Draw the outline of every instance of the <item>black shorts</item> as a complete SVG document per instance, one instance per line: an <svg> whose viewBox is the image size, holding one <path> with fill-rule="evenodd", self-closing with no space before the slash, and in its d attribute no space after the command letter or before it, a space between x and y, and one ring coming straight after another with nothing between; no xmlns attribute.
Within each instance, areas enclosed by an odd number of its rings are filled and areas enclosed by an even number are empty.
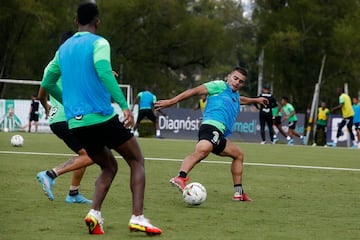
<svg viewBox="0 0 360 240"><path fill-rule="evenodd" d="M79 140L78 139L70 129L69 131L68 125L66 121L62 121L64 122L57 122L49 125L53 133L65 142L65 143L70 149L76 153L77 153L83 148Z"/></svg>
<svg viewBox="0 0 360 240"><path fill-rule="evenodd" d="M102 150L105 146L111 149L116 148L124 143L134 136L133 135L130 129L125 128L123 124L119 120L119 116L117 115L107 121L102 123L84 127L74 128L72 130L88 153L89 155L93 155L97 153Z"/></svg>
<svg viewBox="0 0 360 240"><path fill-rule="evenodd" d="M212 153L219 155L225 149L226 145L226 139L221 131L212 125L204 124L202 125L201 125L199 130L198 137L199 141L202 140L206 140L212 143L213 147Z"/></svg>
<svg viewBox="0 0 360 240"><path fill-rule="evenodd" d="M31 113L29 119L29 121L33 121L38 122L39 118L39 114L33 113Z"/></svg>
<svg viewBox="0 0 360 240"><path fill-rule="evenodd" d="M281 118L283 117L279 116L274 116L273 119L273 123L274 121L275 125L281 125Z"/></svg>
<svg viewBox="0 0 360 240"><path fill-rule="evenodd" d="M297 121L292 121L288 123L288 128L293 129L293 131L296 127L296 125Z"/></svg>
<svg viewBox="0 0 360 240"><path fill-rule="evenodd" d="M139 110L139 113L137 118L137 122L136 122L137 124L140 123L141 120L146 117L153 122L157 121L156 120L156 117L152 109L141 109L143 110Z"/></svg>
<svg viewBox="0 0 360 240"><path fill-rule="evenodd" d="M356 123L354 123L355 129L356 131L360 130L360 123L358 122Z"/></svg>

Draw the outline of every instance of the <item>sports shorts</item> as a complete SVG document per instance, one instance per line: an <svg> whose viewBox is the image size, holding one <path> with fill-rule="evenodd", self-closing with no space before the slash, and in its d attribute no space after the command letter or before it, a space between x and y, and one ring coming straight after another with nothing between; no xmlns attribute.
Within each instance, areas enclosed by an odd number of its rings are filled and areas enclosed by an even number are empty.
<svg viewBox="0 0 360 240"><path fill-rule="evenodd" d="M139 113L137 119L137 123L139 124L142 119L146 117L153 122L157 121L156 120L156 117L152 109L141 109L143 110L139 110Z"/></svg>
<svg viewBox="0 0 360 240"><path fill-rule="evenodd" d="M220 130L213 126L208 124L202 124L199 129L198 136L199 141L202 140L206 140L212 143L213 147L212 153L219 155L225 149L226 145L226 141L227 141L223 134Z"/></svg>
<svg viewBox="0 0 360 240"><path fill-rule="evenodd" d="M288 123L288 128L293 129L297 128L296 127L296 125L297 121L292 121Z"/></svg>
<svg viewBox="0 0 360 240"><path fill-rule="evenodd" d="M58 122L50 124L50 128L55 135L64 141L64 142L70 149L76 153L77 153L83 148L80 142L73 132L68 127L68 123L65 121L61 122Z"/></svg>
<svg viewBox="0 0 360 240"><path fill-rule="evenodd" d="M114 149L121 145L134 136L131 132L131 129L126 128L120 121L118 115L116 115L109 120L105 122L93 125L76 128L73 128L72 130L88 153L90 155L96 154L102 150L105 146L110 149Z"/></svg>

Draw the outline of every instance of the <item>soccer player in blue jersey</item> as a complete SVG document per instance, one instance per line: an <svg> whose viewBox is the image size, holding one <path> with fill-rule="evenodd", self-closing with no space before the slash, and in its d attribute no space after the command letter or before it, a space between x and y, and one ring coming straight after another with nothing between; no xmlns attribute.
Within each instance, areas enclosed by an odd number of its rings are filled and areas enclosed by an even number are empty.
<svg viewBox="0 0 360 240"><path fill-rule="evenodd" d="M84 219L90 234L104 234L103 225L103 219L101 215L101 207L104 200L118 169L117 162L111 150L112 148L122 156L130 168L130 186L132 193L132 214L128 226L131 231L139 231L158 236L162 231L150 223L143 215L143 209L145 185L145 177L144 158L137 142L130 129L134 122L133 116L113 74L110 58L110 43L104 38L95 34L100 23L98 7L94 1L85 1L78 6L76 22L79 30L59 48L45 70L41 86L52 96L63 104L68 125L86 150L90 158L101 168L101 172L95 183L95 191L93 199L92 208ZM119 105L123 114L123 122L121 122L112 105L111 98ZM62 89L56 84L60 76L62 80Z"/></svg>
<svg viewBox="0 0 360 240"><path fill-rule="evenodd" d="M358 145L360 141L360 105L358 97L353 97L352 103L353 103L352 107L353 107L354 112L353 125L354 123L357 139L357 143L356 145ZM356 148L355 144L352 146L355 146Z"/></svg>
<svg viewBox="0 0 360 240"><path fill-rule="evenodd" d="M155 109L161 109L166 108L190 97L196 95L207 94L207 103L203 114L203 118L198 135L198 142L195 147L195 151L189 155L185 157L181 165L178 176L170 179L170 183L182 190L186 187L186 183L189 179L188 174L196 164L207 157L211 152L217 155L232 158L231 170L234 189L234 194L232 199L235 201L253 201L245 192L242 185L243 165L244 154L242 149L225 137L231 134L234 123L240 110L240 104L264 104L268 103L267 99L260 97L256 98L240 97L238 90L246 83L247 72L244 68L237 67L230 72L226 77L226 81L218 80L208 82L191 89L189 89L170 99L164 100L160 100L155 103Z"/></svg>
<svg viewBox="0 0 360 240"><path fill-rule="evenodd" d="M139 106L137 120L133 128L134 134L138 135L139 134L137 130L139 125L142 120L146 117L150 120L155 124L156 133L156 137L160 139L160 130L158 120L154 110L154 104L157 100L156 96L151 92L147 90L138 93L136 98L135 99L134 104L138 104Z"/></svg>

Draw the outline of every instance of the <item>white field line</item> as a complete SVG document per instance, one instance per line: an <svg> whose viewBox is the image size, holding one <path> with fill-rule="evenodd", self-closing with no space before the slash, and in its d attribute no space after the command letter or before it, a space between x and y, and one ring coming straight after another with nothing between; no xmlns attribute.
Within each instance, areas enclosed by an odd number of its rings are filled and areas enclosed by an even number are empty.
<svg viewBox="0 0 360 240"><path fill-rule="evenodd" d="M345 171L349 171L360 172L360 169L353 168L349 168L327 167L313 166L299 165L277 164L255 163L244 163L244 165L255 166L273 167L284 168L290 168L311 169L328 170ZM35 155L56 156L74 156L74 154L53 153L31 152L27 152L5 151L0 151L0 154L12 154L31 155ZM149 157L144 159L147 159L145 160L158 161L163 161L180 162L184 159L162 158L153 158ZM227 161L219 161L207 160L203 160L202 163L223 164L231 164L231 162ZM123 158L120 156L114 156L117 158Z"/></svg>

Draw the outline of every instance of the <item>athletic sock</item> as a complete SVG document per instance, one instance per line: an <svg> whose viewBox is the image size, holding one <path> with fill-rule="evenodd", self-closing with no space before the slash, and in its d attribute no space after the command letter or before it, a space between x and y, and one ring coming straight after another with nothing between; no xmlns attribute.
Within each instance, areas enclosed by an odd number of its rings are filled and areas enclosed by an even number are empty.
<svg viewBox="0 0 360 240"><path fill-rule="evenodd" d="M241 196L243 193L243 191L242 184L234 184L234 191L235 193L239 193Z"/></svg>
<svg viewBox="0 0 360 240"><path fill-rule="evenodd" d="M57 176L56 172L53 170L47 170L46 173L46 175L53 179L55 179Z"/></svg>
<svg viewBox="0 0 360 240"><path fill-rule="evenodd" d="M186 178L187 177L187 173L183 171L180 171L178 175L179 177Z"/></svg>
<svg viewBox="0 0 360 240"><path fill-rule="evenodd" d="M75 190L69 190L69 195L71 196L75 196L79 194L79 190L77 189Z"/></svg>

